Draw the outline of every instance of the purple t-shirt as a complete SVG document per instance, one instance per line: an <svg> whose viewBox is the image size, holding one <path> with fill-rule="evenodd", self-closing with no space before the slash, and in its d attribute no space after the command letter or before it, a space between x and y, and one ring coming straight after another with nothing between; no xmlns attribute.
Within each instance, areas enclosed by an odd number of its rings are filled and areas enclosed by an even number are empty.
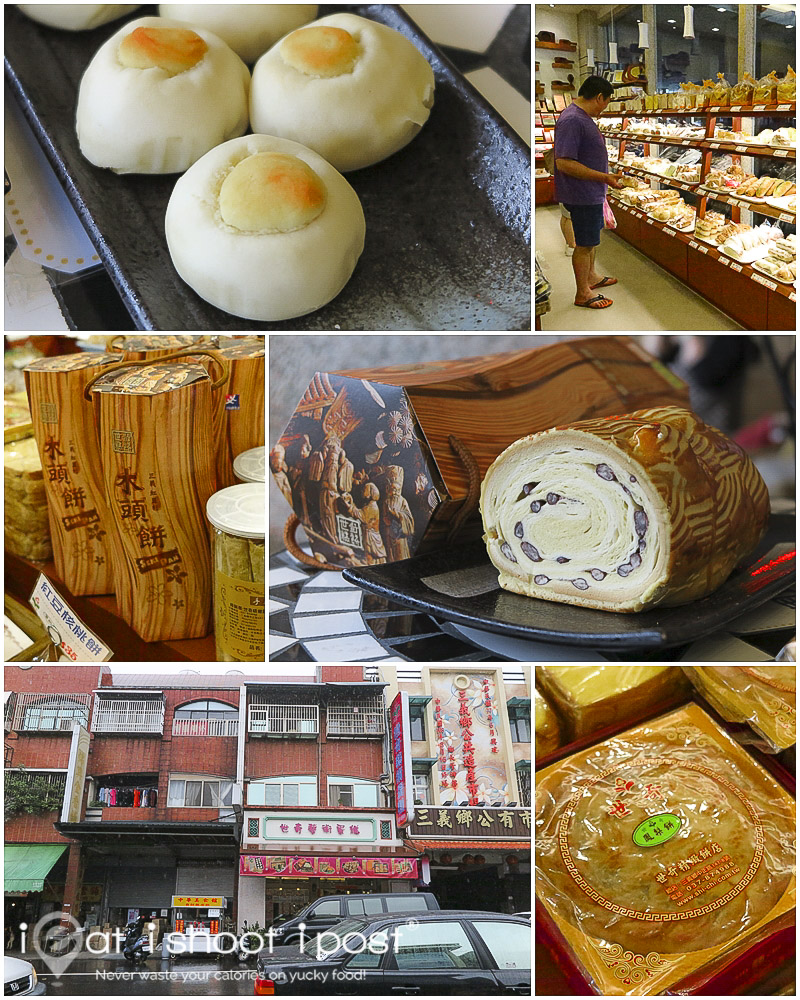
<svg viewBox="0 0 800 1000"><path fill-rule="evenodd" d="M571 104L559 116L555 130L554 151L555 159L573 159L590 168L603 173L608 173L608 157L604 138L592 117L575 104ZM602 204L606 196L607 185L601 181L583 180L569 176L555 168L555 188L556 200L561 204L588 205Z"/></svg>

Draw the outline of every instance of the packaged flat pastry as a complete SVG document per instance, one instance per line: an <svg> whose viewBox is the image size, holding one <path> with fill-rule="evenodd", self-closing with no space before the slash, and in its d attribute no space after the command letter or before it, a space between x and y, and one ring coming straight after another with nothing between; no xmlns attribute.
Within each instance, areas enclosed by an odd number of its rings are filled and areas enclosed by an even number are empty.
<svg viewBox="0 0 800 1000"><path fill-rule="evenodd" d="M490 465L482 484L480 503L488 554L499 573L500 587L527 596L610 611L638 611L658 604L676 606L705 597L722 584L741 558L749 554L762 536L770 512L767 489L756 468L741 448L687 410L662 406L617 417L586 420L524 437L510 446Z"/></svg>
<svg viewBox="0 0 800 1000"><path fill-rule="evenodd" d="M795 101L796 97L796 74L792 67L788 66L786 77L781 80L777 86L777 99L778 103L786 101Z"/></svg>
<svg viewBox="0 0 800 1000"><path fill-rule="evenodd" d="M561 744L559 721L550 705L537 688L535 692L535 712L536 754L537 758L553 751Z"/></svg>
<svg viewBox="0 0 800 1000"><path fill-rule="evenodd" d="M770 104L775 103L776 93L778 82L777 74L774 70L758 81L754 91L752 104Z"/></svg>
<svg viewBox="0 0 800 1000"><path fill-rule="evenodd" d="M4 445L4 527L5 547L8 552L33 561L47 561L53 556L48 518L47 498L43 475L43 470L35 438L30 437Z"/></svg>
<svg viewBox="0 0 800 1000"><path fill-rule="evenodd" d="M690 704L556 763L536 774L536 894L569 949L571 959L595 995L640 996L697 992L718 971L774 932L794 926L795 802L788 792L696 705Z"/></svg>
<svg viewBox="0 0 800 1000"><path fill-rule="evenodd" d="M720 106L724 107L730 105L731 87L727 82L723 73L718 73L716 82L711 93L709 103L714 106Z"/></svg>
<svg viewBox="0 0 800 1000"><path fill-rule="evenodd" d="M796 665L756 665L752 666L699 666L681 667L693 685L722 717L731 722L747 723L753 731L753 739L748 739L746 734L736 734L740 743L755 743L767 752L778 753L796 743Z"/></svg>
<svg viewBox="0 0 800 1000"><path fill-rule="evenodd" d="M645 712L656 707L666 699L689 689L679 667L651 665L608 665L592 666L536 666L537 685L555 707L563 721L564 736L570 741L616 723L641 717Z"/></svg>

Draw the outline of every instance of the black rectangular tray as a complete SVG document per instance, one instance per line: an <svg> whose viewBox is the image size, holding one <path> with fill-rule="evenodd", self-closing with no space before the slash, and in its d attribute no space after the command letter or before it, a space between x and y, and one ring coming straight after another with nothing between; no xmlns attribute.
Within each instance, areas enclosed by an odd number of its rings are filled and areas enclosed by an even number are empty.
<svg viewBox="0 0 800 1000"><path fill-rule="evenodd" d="M25 17L15 5L5 4L5 74L10 87L91 238L138 330L525 330L531 327L531 200L529 147L398 7L391 5L321 5L320 16L344 9L393 27L409 38L433 65L436 80L435 101L430 119L410 145L380 164L346 175L362 201L367 227L365 250L350 281L338 298L313 314L277 324L240 320L205 302L179 278L171 262L164 233L165 208L178 175L118 175L90 164L80 153L74 123L78 88L83 72L100 45L121 26L118 20L89 32L68 32L47 28ZM135 15L157 14L157 7L144 6Z"/></svg>

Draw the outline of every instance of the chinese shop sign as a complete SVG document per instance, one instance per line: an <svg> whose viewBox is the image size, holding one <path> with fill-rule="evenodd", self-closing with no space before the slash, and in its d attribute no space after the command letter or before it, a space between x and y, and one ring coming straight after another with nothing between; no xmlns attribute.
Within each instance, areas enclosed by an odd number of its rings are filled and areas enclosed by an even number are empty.
<svg viewBox="0 0 800 1000"><path fill-rule="evenodd" d="M413 824L409 828L408 833L411 838L419 837L427 840L438 837L447 840L467 839L516 840L530 839L531 833L531 809L433 807L418 807Z"/></svg>
<svg viewBox="0 0 800 1000"><path fill-rule="evenodd" d="M409 858L352 858L333 856L291 856L241 855L240 860L240 875L270 876L284 876L297 878L315 877L418 879L418 860Z"/></svg>
<svg viewBox="0 0 800 1000"><path fill-rule="evenodd" d="M392 702L390 708L390 727L392 762L395 781L395 791L397 824L402 828L413 821L414 813L413 794L410 794L411 768L411 750L409 697L407 692L399 692Z"/></svg>
<svg viewBox="0 0 800 1000"><path fill-rule="evenodd" d="M172 908L190 908L194 907L205 908L224 908L226 904L225 897L217 896L172 896Z"/></svg>
<svg viewBox="0 0 800 1000"><path fill-rule="evenodd" d="M270 817L264 820L264 840L291 841L303 840L326 841L352 841L371 842L377 840L375 821L360 819L356 822L351 815L331 818L316 817L312 820L298 819L289 816Z"/></svg>

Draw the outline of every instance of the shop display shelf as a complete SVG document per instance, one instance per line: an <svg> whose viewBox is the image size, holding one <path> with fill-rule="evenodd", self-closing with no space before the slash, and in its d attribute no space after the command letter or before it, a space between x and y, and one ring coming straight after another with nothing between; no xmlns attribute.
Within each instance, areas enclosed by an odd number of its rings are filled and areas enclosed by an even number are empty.
<svg viewBox="0 0 800 1000"><path fill-rule="evenodd" d="M543 41L536 39L535 44L536 49L537 48L573 52L577 52L577 43L565 42L552 43Z"/></svg>
<svg viewBox="0 0 800 1000"><path fill-rule="evenodd" d="M751 107L739 106L732 108L723 108L718 106L702 108L684 109L630 110L630 114L639 117L669 117L673 116L688 117L705 117L710 114L716 117L730 117L734 115L738 117L796 117L796 104L793 102L767 106L759 105ZM605 111L598 117L620 117L620 111Z"/></svg>

